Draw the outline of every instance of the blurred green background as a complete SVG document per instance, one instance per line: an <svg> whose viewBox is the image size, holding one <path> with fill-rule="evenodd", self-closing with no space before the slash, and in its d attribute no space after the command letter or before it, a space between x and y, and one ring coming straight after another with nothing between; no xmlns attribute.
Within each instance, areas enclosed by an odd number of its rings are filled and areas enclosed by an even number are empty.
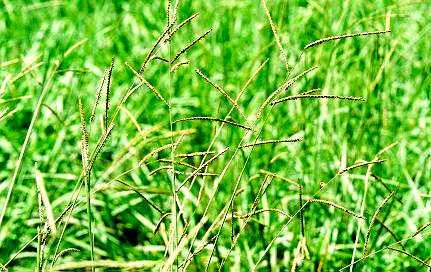
<svg viewBox="0 0 431 272"><path fill-rule="evenodd" d="M397 190L396 199L384 208L380 217L398 238L405 238L431 219L430 183L431 173L431 56L431 1L298 1L268 0L268 6L295 75L315 65L320 68L296 83L287 94L295 94L318 87L323 94L366 97L364 104L330 100L293 101L274 106L260 136L260 140L279 139L295 135L305 137L302 143L257 146L252 152L239 186L246 190L235 199L234 210L242 214L247 213L263 178L252 179L262 168L304 184L304 198L313 196L319 189L319 183L330 180L338 171L361 160L371 161L380 150L393 143L399 143L383 155L385 162L373 167L371 172L386 185L371 177L365 199L366 224L362 226L356 258L359 258L370 218L390 190ZM0 230L0 263L5 264L37 231L39 213L33 166L42 172L55 217L65 208L82 168L79 142L81 135L77 100L81 95L88 116L95 99L98 85L113 56L115 63L112 79L112 109L117 105L133 80L133 73L124 65L126 61L138 68L166 25L166 1L23 1L1 0L0 8L0 204L5 202L8 186L38 98L50 67L68 48L85 39L84 43L62 61L44 102L24 158L22 170L16 184ZM234 98L250 76L263 61L269 60L241 98L239 105L247 116L253 116L265 98L284 82L286 72L273 35L260 1L196 1L180 0L178 22L197 12L200 16L180 30L172 41L172 55L211 27L211 34L181 57L189 63L170 75L167 63L152 61L143 76L172 103L172 120L193 116L224 117L230 108L230 103L193 71L200 69ZM152 231L160 216L132 191L110 180L121 173L132 168L151 151L170 142L169 110L148 89L142 88L123 105L111 136L95 165L92 178L92 188L100 190L92 196L96 258L126 262L138 260L161 260L165 258L165 239ZM305 231L310 257L300 265L301 271L335 271L350 263L359 220L326 206L311 204L304 211ZM262 213L247 225L224 269L250 270L287 219L278 213ZM170 157L166 150L122 178L139 189L164 210L171 209L170 180L165 171L151 176L151 171L168 164L157 159ZM319 196L359 213L364 192L366 166L336 178ZM298 220L294 219L278 236L258 269L280 271L290 269L300 235ZM74 211L59 249L75 248L80 250L61 257L57 263L88 260L90 256L85 205L80 204ZM426 271L426 267L405 255L391 250L384 250L354 266L359 271ZM207 150L217 126L213 122L179 122L173 129L193 129L177 147L177 154ZM211 222L228 202L236 181L250 152L245 150L238 153L223 179L208 215ZM274 179L258 207L280 209L293 214L298 209L297 192L286 183ZM188 194L180 193L185 215L193 226L198 222L208 200L205 195L198 207L193 203L200 190L210 191L214 177L199 178ZM208 167L210 173L221 173L245 131L227 125L216 142L213 150L220 152L225 146L232 149ZM335 41L307 50L300 59L301 49L310 42L331 35L385 29L390 24L391 34ZM429 263L431 237L425 235L404 243L408 252ZM34 241L7 266L14 270L35 267L37 241ZM370 245L372 252L395 242L394 237L377 225L372 232ZM224 224L217 246L217 252L223 256L231 246L231 231L238 231L238 222ZM187 269L202 271L212 248L201 251ZM102 108L91 128L90 146L94 146L102 131ZM52 260L58 236L48 240L47 259ZM163 44L157 54L169 57L168 45ZM216 269L220 257L215 254L211 268ZM199 157L183 161L198 166ZM241 116L234 111L233 120L243 123ZM187 257L186 251L178 257L180 263ZM198 241L205 232L204 228L197 236ZM186 171L187 167L179 165L180 171ZM179 183L186 177L179 174Z"/></svg>

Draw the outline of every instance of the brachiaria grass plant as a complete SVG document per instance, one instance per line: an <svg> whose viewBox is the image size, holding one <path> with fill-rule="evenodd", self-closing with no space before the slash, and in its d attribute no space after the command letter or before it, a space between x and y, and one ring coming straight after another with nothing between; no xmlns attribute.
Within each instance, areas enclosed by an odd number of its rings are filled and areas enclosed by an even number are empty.
<svg viewBox="0 0 431 272"><path fill-rule="evenodd" d="M85 270L225 271L345 271L391 269L430 269L429 234L429 195L423 182L430 178L429 119L429 102L422 92L402 89L413 84L423 91L431 80L416 70L426 70L427 60L417 62L412 48L431 48L422 38L430 29L418 22L421 29L403 31L412 35L398 38L401 32L392 20L405 17L412 3L400 4L341 2L338 8L329 3L292 1L166 1L151 4L128 1L77 5L73 2L50 1L30 4L4 1L0 29L13 28L16 39L29 36L35 44L26 54L0 62L0 125L6 124L0 130L0 179L0 269L48 271ZM81 19L74 27L89 36L76 39L75 34L68 34L70 14ZM418 3L418 17L429 19L429 8ZM3 44L13 52L15 42L8 30ZM399 135L407 131L418 146L412 146ZM415 71L423 77L409 80L401 72ZM47 33L70 39L40 40ZM26 16L40 28L35 36ZM109 54L99 48L104 44L112 44ZM27 25L29 34L16 26ZM2 58L8 54L0 48ZM43 13L48 9L55 15Z"/></svg>

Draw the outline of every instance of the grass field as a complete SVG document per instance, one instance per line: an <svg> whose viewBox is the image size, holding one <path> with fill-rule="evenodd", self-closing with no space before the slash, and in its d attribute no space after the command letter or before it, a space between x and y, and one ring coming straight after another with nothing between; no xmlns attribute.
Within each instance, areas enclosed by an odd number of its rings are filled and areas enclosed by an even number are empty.
<svg viewBox="0 0 431 272"><path fill-rule="evenodd" d="M431 107L431 1L354 0L247 0L119 1L58 1L0 0L0 269L15 271L89 270L240 271L429 271L431 264Z"/></svg>

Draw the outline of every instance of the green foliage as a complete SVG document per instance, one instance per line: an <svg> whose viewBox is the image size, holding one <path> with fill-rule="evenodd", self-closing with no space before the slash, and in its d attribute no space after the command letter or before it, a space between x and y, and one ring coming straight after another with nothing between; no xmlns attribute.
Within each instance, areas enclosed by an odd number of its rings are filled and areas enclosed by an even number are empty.
<svg viewBox="0 0 431 272"><path fill-rule="evenodd" d="M431 4L427 1L316 1L254 0L228 1L181 0L178 7L176 25L194 14L200 14L153 48L163 32L169 33L166 1L20 1L2 0L0 6L0 206L4 214L0 226L0 263L14 271L32 268L42 261L41 269L90 267L136 269L186 268L191 271L214 270L260 270L337 271L355 261L354 271L426 271L431 255L429 228L418 229L430 222L431 136L431 40L427 37L431 27ZM35 175L35 163L57 222L55 234L40 211ZM330 36L384 30L389 28L391 33L336 39L303 50L308 43ZM43 89L44 97L34 127L29 127ZM260 118L256 117L262 104L277 89L276 95L264 109ZM135 75L146 58L155 56L168 60L150 58L141 76ZM271 27L263 3L267 5L280 45ZM296 76L315 66L319 68L288 84ZM29 137L21 163L19 157L27 133ZM176 1L172 1L169 12L173 21ZM18 164L22 165L15 182L11 182ZM89 118L98 96L94 122ZM88 143L81 144L83 130L88 134ZM279 46L284 50L290 71L286 71L285 61ZM112 57L115 61L110 81L108 77ZM123 99L130 89L139 85L127 100ZM81 121L78 99L82 100L83 115ZM103 76L106 82L98 94ZM108 92L110 109L105 108ZM317 88L316 93L300 94ZM76 206L69 205L76 198Z"/></svg>

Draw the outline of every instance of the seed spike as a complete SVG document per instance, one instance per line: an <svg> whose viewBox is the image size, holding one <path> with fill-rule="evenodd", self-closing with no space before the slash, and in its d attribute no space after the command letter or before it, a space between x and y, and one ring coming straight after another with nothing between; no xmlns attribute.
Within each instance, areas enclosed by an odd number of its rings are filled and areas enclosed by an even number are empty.
<svg viewBox="0 0 431 272"><path fill-rule="evenodd" d="M175 157L183 158L199 156L203 156L211 154L215 154L215 152L213 151L205 151L201 152L195 152L183 154L177 154Z"/></svg>
<svg viewBox="0 0 431 272"><path fill-rule="evenodd" d="M415 233L411 235L411 237L415 237L416 236L424 230L431 225L431 222L428 223L419 228Z"/></svg>
<svg viewBox="0 0 431 272"><path fill-rule="evenodd" d="M386 30L381 31L363 32L348 34L340 35L336 36L332 36L320 39L312 42L308 44L304 47L304 50L314 47L327 42L337 40L349 38L364 36L377 35L385 34L391 32L390 28Z"/></svg>
<svg viewBox="0 0 431 272"><path fill-rule="evenodd" d="M169 107L170 107L169 103L166 100L155 88L151 83L150 83L139 73L127 62L125 62L125 65L133 72L135 76L153 92L163 103Z"/></svg>
<svg viewBox="0 0 431 272"><path fill-rule="evenodd" d="M404 250L399 249L392 247L388 247L388 249L401 253L411 258L425 266L431 268L431 266L424 261L408 252Z"/></svg>
<svg viewBox="0 0 431 272"><path fill-rule="evenodd" d="M308 95L316 93L321 89L318 88L314 88L316 89L312 89L299 94L300 95Z"/></svg>
<svg viewBox="0 0 431 272"><path fill-rule="evenodd" d="M384 162L386 160L372 160L374 161L370 161L358 163L341 170L337 173L337 175L341 175L345 173L350 171L351 170L365 166L373 164L379 164Z"/></svg>
<svg viewBox="0 0 431 272"><path fill-rule="evenodd" d="M261 172L259 173L266 175L266 176L270 176L281 180L289 183L293 185L298 188L300 188L300 184L297 183L297 182L290 179L284 177L272 172L265 170L262 169L258 171Z"/></svg>
<svg viewBox="0 0 431 272"><path fill-rule="evenodd" d="M189 64L191 62L187 60L186 60L184 61L179 62L172 66L171 71L171 72L175 72L177 70L181 67Z"/></svg>
<svg viewBox="0 0 431 272"><path fill-rule="evenodd" d="M290 88L294 83L309 73L313 71L318 68L318 66L314 66L302 72L296 76L289 80L284 83L266 98L262 105L260 106L256 115L258 120L261 117L265 109L270 102L281 92L283 92Z"/></svg>
<svg viewBox="0 0 431 272"><path fill-rule="evenodd" d="M246 117L239 107L236 101L230 97L228 93L219 85L210 80L209 78L198 69L195 69L195 72L208 83L215 89L221 93L224 97L226 97L233 106L240 114L245 120L247 119Z"/></svg>
<svg viewBox="0 0 431 272"><path fill-rule="evenodd" d="M139 74L142 74L146 67L148 63L151 59L154 53L159 45L167 34L169 33L173 26L173 23L170 23L165 29L156 41L155 43L148 53L139 71Z"/></svg>
<svg viewBox="0 0 431 272"><path fill-rule="evenodd" d="M189 44L179 51L172 60L171 63L173 63L178 60L181 56L183 54L186 52L200 41L206 37L212 30L213 29L210 29L208 30L199 36Z"/></svg>
<svg viewBox="0 0 431 272"><path fill-rule="evenodd" d="M303 141L303 138L301 137L297 138L292 138L276 140L269 140L257 142L256 143L246 144L239 147L240 148L246 148L261 145L271 144L286 143L290 143Z"/></svg>
<svg viewBox="0 0 431 272"><path fill-rule="evenodd" d="M139 195L141 197L153 208L158 212L161 214L165 214L162 210L161 208L160 208L151 201L136 188L133 186L119 179L116 179L116 181L122 184Z"/></svg>
<svg viewBox="0 0 431 272"><path fill-rule="evenodd" d="M328 95L319 95L305 94L301 94L299 95L295 95L282 98L271 102L271 105L275 105L286 101L304 99L329 99L346 100L358 102L362 102L366 101L366 99L362 97L348 96Z"/></svg>
<svg viewBox="0 0 431 272"><path fill-rule="evenodd" d="M173 124L181 122L190 121L202 120L207 121L219 122L228 124L234 126L242 128L248 130L252 130L252 128L235 122L218 118L213 117L201 116L194 116L196 117L191 117L179 119L174 121Z"/></svg>
<svg viewBox="0 0 431 272"><path fill-rule="evenodd" d="M361 215L356 213L340 205L330 201L322 199L317 199L314 198L307 200L312 203L315 202L315 203L319 203L334 207L335 208L341 210L347 214L349 214L357 218L362 219L366 219Z"/></svg>
<svg viewBox="0 0 431 272"><path fill-rule="evenodd" d="M377 217L381 210L390 199L395 193L395 191L392 191L381 203L376 210L373 215L365 237L364 248L363 255L364 257L367 252L367 249L372 228L373 228L374 224L377 219Z"/></svg>
<svg viewBox="0 0 431 272"><path fill-rule="evenodd" d="M282 45L281 40L278 34L277 29L274 23L273 22L271 15L266 3L266 0L261 0L266 16L268 19L270 26L275 38L276 43L281 55L282 55L283 61L287 72L289 69L289 67L287 55Z"/></svg>
<svg viewBox="0 0 431 272"><path fill-rule="evenodd" d="M86 128L85 114L82 103L81 98L79 98L78 101L79 110L82 136L81 141L81 146L82 160L84 169L88 168L89 158L89 137L88 132Z"/></svg>
<svg viewBox="0 0 431 272"><path fill-rule="evenodd" d="M204 169L211 163L219 157L229 150L229 148L227 147L224 149L219 153L215 155L207 161L199 166L196 170L183 181L177 189L176 192L178 193L183 186L192 178L198 173L202 170Z"/></svg>
<svg viewBox="0 0 431 272"><path fill-rule="evenodd" d="M96 94L96 99L93 106L90 118L90 123L92 123L94 121L96 113L97 107L99 103L101 96L103 88L106 78L107 74L107 70L105 70L103 76Z"/></svg>
<svg viewBox="0 0 431 272"><path fill-rule="evenodd" d="M109 105L110 95L111 83L112 73L114 66L114 58L112 57L111 63L110 67L108 71L106 88L105 99L105 108L104 125L105 129L107 129L108 123L108 117Z"/></svg>
<svg viewBox="0 0 431 272"><path fill-rule="evenodd" d="M199 16L199 13L195 13L177 25L170 31L169 36L165 39L167 40L171 39L176 32L181 29L186 25L191 22L191 21Z"/></svg>

